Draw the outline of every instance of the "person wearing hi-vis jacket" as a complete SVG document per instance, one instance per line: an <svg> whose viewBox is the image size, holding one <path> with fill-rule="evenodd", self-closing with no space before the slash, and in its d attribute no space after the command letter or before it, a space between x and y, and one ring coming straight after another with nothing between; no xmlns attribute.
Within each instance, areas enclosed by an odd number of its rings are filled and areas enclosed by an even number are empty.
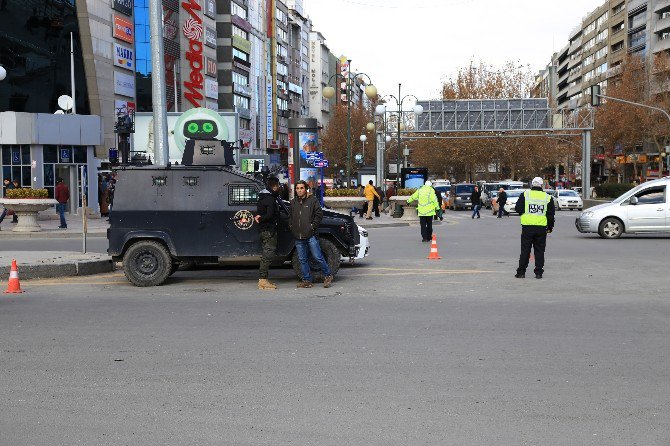
<svg viewBox="0 0 670 446"><path fill-rule="evenodd" d="M515 206L515 211L519 214L522 227L521 240L521 251L516 278L525 278L525 273L530 260L531 248L535 251L535 267L534 271L536 279L542 279L544 271L544 257L546 245L547 234L552 232L554 227L555 206L551 197L543 191L543 179L536 176L531 183L531 189L524 192L519 198Z"/></svg>
<svg viewBox="0 0 670 446"><path fill-rule="evenodd" d="M414 201L418 201L417 210L420 221L422 240L422 242L430 242L432 238L432 221L436 213L439 208L439 204L431 181L426 181L424 185L416 191L414 193L406 202L409 204Z"/></svg>

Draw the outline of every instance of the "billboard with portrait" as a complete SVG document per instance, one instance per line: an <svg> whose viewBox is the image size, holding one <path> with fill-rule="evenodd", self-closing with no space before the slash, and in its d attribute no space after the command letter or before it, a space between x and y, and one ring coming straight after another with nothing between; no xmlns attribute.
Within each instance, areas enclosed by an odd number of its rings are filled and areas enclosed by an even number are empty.
<svg viewBox="0 0 670 446"><path fill-rule="evenodd" d="M301 159L306 159L307 153L314 152L318 152L318 137L316 132L300 132L299 134L298 141Z"/></svg>

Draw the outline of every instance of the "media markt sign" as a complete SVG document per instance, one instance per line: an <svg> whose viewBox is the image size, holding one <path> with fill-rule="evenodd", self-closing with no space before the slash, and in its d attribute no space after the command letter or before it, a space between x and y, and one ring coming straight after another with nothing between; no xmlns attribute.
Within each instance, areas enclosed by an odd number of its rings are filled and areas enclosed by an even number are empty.
<svg viewBox="0 0 670 446"><path fill-rule="evenodd" d="M204 65L203 60L203 39L204 29L201 16L200 15L201 7L197 0L186 0L181 3L182 8L188 13L186 20L183 22L182 31L188 43L185 57L188 62L190 73L183 82L186 100L194 107L200 107L203 96L202 92L204 87L203 83L204 79L203 72Z"/></svg>

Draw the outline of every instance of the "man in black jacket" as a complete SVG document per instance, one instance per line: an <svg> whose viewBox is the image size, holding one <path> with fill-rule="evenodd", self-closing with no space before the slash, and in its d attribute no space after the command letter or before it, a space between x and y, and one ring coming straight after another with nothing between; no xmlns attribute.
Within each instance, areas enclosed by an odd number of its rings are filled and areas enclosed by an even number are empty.
<svg viewBox="0 0 670 446"><path fill-rule="evenodd" d="M312 195L308 195L308 186L306 182L301 180L295 186L295 190L296 196L291 202L290 228L296 240L296 247L302 271L302 278L297 288L312 288L312 282L311 269L309 263L309 253L311 253L313 259L319 263L324 275L324 288L330 287L333 277L330 269L322 253L318 239L315 235L323 217L323 212L316 197Z"/></svg>
<svg viewBox="0 0 670 446"><path fill-rule="evenodd" d="M269 270L270 266L274 259L277 246L277 227L279 219L279 210L277 205L277 201L280 190L279 180L275 177L269 177L266 183L266 189L260 192L257 208L258 215L254 217L259 226L260 237L262 248L262 253L259 271L259 277L258 288L262 290L271 290L278 289L276 285L268 280Z"/></svg>
<svg viewBox="0 0 670 446"><path fill-rule="evenodd" d="M525 191L519 198L515 206L515 210L520 216L522 228L521 241L521 251L516 278L525 278L525 273L528 266L532 246L535 254L535 273L536 279L542 279L547 234L552 232L554 227L555 207L552 198L543 191L543 180L539 176L532 180L530 191Z"/></svg>
<svg viewBox="0 0 670 446"><path fill-rule="evenodd" d="M497 218L502 218L502 214L509 216L509 213L505 211L504 207L506 203L507 199L507 195L504 189L502 187L499 189L499 193L497 197L497 201L499 209L498 210L498 214Z"/></svg>
<svg viewBox="0 0 670 446"><path fill-rule="evenodd" d="M481 207L481 193L478 186L475 186L473 191L471 195L472 213L472 219L474 219L476 214L477 218L480 218L480 213L479 211Z"/></svg>

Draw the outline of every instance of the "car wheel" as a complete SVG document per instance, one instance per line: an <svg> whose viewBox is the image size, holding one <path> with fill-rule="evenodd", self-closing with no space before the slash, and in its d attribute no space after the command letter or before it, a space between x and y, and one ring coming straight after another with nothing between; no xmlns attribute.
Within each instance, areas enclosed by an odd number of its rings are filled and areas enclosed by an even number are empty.
<svg viewBox="0 0 670 446"><path fill-rule="evenodd" d="M341 261L341 254L333 243L326 239L320 239L320 245L322 253L330 269L333 276L337 275ZM310 257L309 261L313 283L323 282L324 278L324 275L318 263ZM303 278L301 265L298 256L297 248L293 254L291 263L297 277L301 280Z"/></svg>
<svg viewBox="0 0 670 446"><path fill-rule="evenodd" d="M136 286L141 287L156 286L162 284L169 276L173 267L172 259L168 251L164 245L155 241L139 241L130 246L124 255L123 260L124 273L128 280Z"/></svg>
<svg viewBox="0 0 670 446"><path fill-rule="evenodd" d="M615 239L620 237L624 231L624 227L622 222L616 218L607 218L600 223L598 233L602 238L611 239Z"/></svg>
<svg viewBox="0 0 670 446"><path fill-rule="evenodd" d="M578 211L582 211L584 209L582 208L578 208Z"/></svg>

